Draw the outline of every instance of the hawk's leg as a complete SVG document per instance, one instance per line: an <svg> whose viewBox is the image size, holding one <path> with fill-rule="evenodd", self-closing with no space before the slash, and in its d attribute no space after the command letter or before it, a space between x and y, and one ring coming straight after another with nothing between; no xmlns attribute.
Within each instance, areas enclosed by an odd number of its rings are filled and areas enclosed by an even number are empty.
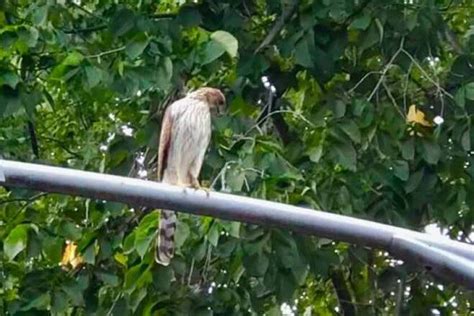
<svg viewBox="0 0 474 316"><path fill-rule="evenodd" d="M197 178L190 175L191 183L191 187L195 189L196 190L202 190L206 192L206 196L209 197L210 193L210 189L206 188L201 186L198 179Z"/></svg>

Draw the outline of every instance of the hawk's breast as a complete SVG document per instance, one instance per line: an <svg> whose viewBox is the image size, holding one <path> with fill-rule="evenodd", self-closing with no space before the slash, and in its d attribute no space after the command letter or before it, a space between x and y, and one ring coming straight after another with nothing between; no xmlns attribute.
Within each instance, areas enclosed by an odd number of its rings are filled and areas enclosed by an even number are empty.
<svg viewBox="0 0 474 316"><path fill-rule="evenodd" d="M171 171L181 184L187 184L187 174L194 160L198 157L200 152L205 151L209 143L211 134L211 117L208 104L199 100L189 98L185 98L172 105L171 112L172 126L170 147L167 164L167 170L164 172L169 174Z"/></svg>

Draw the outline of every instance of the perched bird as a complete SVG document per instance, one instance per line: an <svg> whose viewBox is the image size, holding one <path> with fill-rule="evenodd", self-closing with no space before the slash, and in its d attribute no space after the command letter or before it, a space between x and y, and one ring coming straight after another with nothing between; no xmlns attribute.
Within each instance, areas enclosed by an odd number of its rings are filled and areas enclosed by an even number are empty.
<svg viewBox="0 0 474 316"><path fill-rule="evenodd" d="M164 114L161 129L158 156L158 181L165 183L186 187L200 188L200 184L198 179L204 158L211 136L211 113L218 112L223 112L225 105L225 97L219 89L204 87L189 93L185 97L174 102L167 108ZM157 240L157 249L154 260L163 265L168 265L174 254L174 236L176 228L176 215L174 211L162 210L160 218Z"/></svg>

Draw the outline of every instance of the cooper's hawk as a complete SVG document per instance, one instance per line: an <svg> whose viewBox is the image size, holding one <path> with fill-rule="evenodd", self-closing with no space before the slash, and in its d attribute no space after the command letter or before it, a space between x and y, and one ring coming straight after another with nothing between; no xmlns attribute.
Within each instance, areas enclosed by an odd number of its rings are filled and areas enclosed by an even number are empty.
<svg viewBox="0 0 474 316"><path fill-rule="evenodd" d="M167 183L187 187L199 188L200 186L198 178L206 150L209 144L211 136L211 112L222 111L225 105L225 97L221 91L214 88L204 87L188 94L183 98L174 102L166 109L162 123L158 155L158 180ZM168 265L174 254L174 236L176 228L176 215L174 211L162 210L160 219L155 260L162 265Z"/></svg>

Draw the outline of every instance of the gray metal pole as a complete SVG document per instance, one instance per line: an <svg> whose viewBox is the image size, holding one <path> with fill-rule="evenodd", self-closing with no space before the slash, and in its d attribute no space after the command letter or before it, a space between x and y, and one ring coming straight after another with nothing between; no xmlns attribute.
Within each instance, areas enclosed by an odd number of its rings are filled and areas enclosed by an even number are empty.
<svg viewBox="0 0 474 316"><path fill-rule="evenodd" d="M389 250L397 256L396 250L391 248L394 236L400 236L420 242L430 247L434 247L456 255L474 263L474 246L451 240L441 236L435 236L387 225L340 215L297 207L274 202L227 194L211 192L209 196L204 192L143 180L42 165L0 160L0 182L6 185L24 187L41 191L60 193L126 203L132 205L140 205L158 209L163 208L224 219L284 228L327 238L365 246Z"/></svg>
<svg viewBox="0 0 474 316"><path fill-rule="evenodd" d="M474 289L474 262L458 256L452 253L426 245L425 243L402 236L394 236L390 250L394 254L401 258L418 264L424 267L427 271L432 273L443 279L449 279L455 281L457 284L462 285L470 289Z"/></svg>

